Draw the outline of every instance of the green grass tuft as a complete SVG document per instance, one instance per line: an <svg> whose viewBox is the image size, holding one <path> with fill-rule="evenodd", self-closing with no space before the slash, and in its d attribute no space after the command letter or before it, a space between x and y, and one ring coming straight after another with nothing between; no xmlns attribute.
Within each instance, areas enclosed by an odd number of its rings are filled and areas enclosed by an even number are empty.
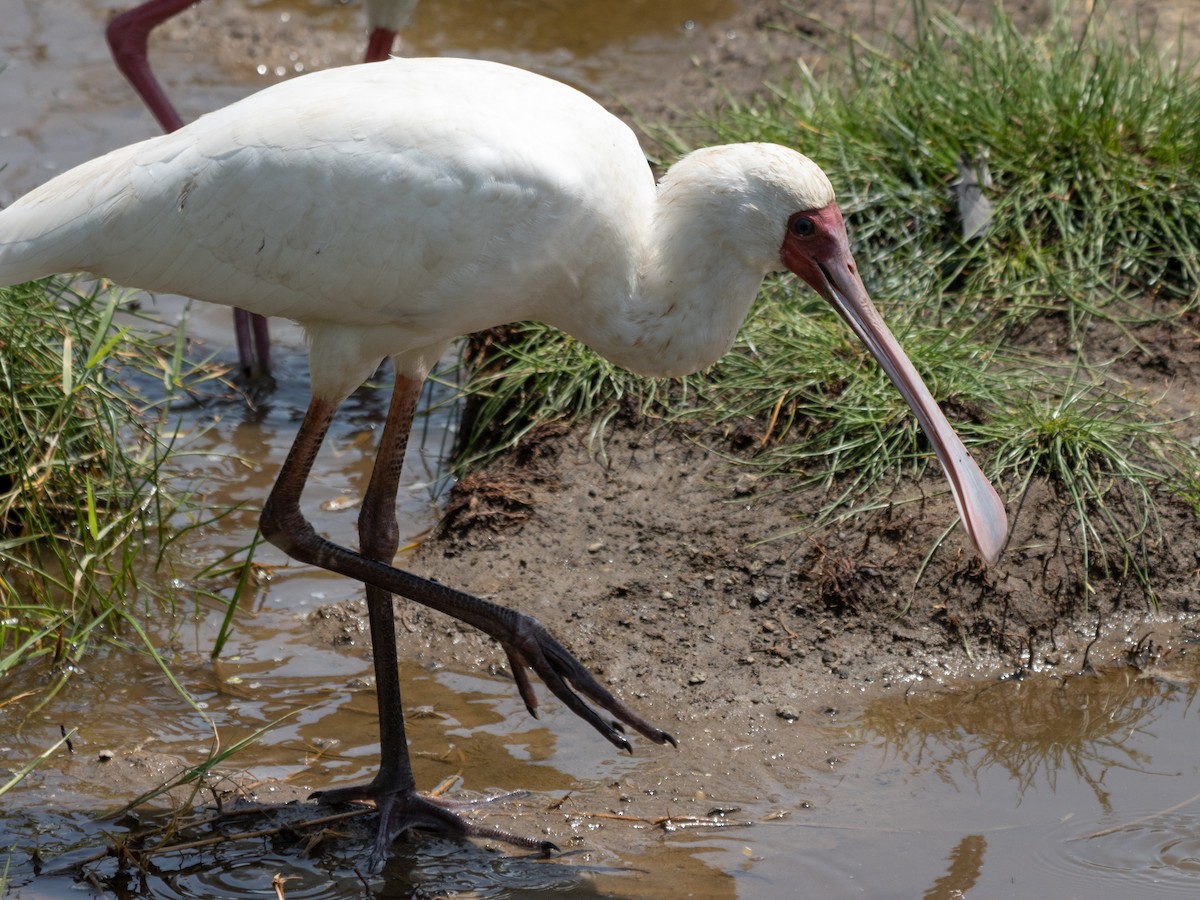
<svg viewBox="0 0 1200 900"><path fill-rule="evenodd" d="M1062 13L1040 35L1025 35L998 9L990 29L972 30L947 14L929 15L917 1L911 37L877 49L851 37L839 76L819 84L804 70L796 81L747 104L731 101L729 110L702 123L722 141L767 140L795 146L822 164L839 190L864 272L885 271L923 293L948 282L956 309L1007 324L1049 311L1065 313L1074 327L1090 316L1145 318L1147 300L1159 303L1153 314L1177 311L1195 304L1200 275L1195 237L1200 230L1200 92L1193 66L1163 56L1154 35L1123 37L1094 19L1077 35ZM993 228L985 241L964 245L953 187L960 162L984 156L995 185L987 192L994 207Z"/></svg>
<svg viewBox="0 0 1200 900"><path fill-rule="evenodd" d="M1135 580L1151 604L1157 603L1149 552L1164 541L1157 503L1167 494L1192 495L1198 457L1191 445L1180 439L1143 399L1117 393L1093 380L1093 373L1085 372L1083 383L1067 378L1064 393L1048 394L1031 389L1016 396L1014 403L997 409L985 429L996 451L996 467L1015 488L1013 497L1018 506L1036 478L1049 483L1063 500L1063 532L1075 543L1081 566L1078 577L1086 609L1095 577L1102 575L1117 581Z"/></svg>

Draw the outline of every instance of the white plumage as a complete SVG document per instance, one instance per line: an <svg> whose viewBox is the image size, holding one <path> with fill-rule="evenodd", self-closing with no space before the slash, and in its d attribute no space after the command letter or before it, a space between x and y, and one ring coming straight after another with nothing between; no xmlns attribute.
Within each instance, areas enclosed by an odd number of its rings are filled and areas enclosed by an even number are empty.
<svg viewBox="0 0 1200 900"><path fill-rule="evenodd" d="M446 342L465 333L521 319L540 319L574 334L616 362L643 374L678 375L708 366L728 349L766 271L780 268L779 247L789 211L826 207L834 193L818 168L796 152L769 144L708 148L677 165L663 181L662 202L634 134L575 89L518 69L471 60L398 60L319 73L274 86L176 132L123 148L78 167L27 195L4 213L0 276L10 282L62 271L91 272L124 285L172 293L299 321L313 337L312 368L316 393L339 402L371 373L379 358ZM341 362L326 361L326 341L336 341ZM346 357L361 361L347 372Z"/></svg>
<svg viewBox="0 0 1200 900"><path fill-rule="evenodd" d="M106 37L117 66L166 132L177 130L183 123L149 65L148 41L151 30L201 0L147 0L113 18L106 29ZM365 0L369 38L365 56L367 62L383 61L389 57L399 30L408 23L417 0ZM270 370L270 341L266 318L234 308L235 333L242 373L253 378L268 375Z"/></svg>
<svg viewBox="0 0 1200 900"><path fill-rule="evenodd" d="M729 349L766 272L790 268L835 307L886 369L922 423L947 473L967 531L986 560L995 561L1008 533L1003 505L944 418L876 311L859 279L830 182L814 163L791 149L761 143L698 150L672 166L657 189L632 131L592 101L568 86L516 69L475 60L395 60L310 75L280 84L174 132L114 152L61 175L0 212L0 284L71 270L84 271L130 286L182 294L298 321L310 334L314 400L262 513L263 535L295 557L366 582L377 673L383 746L381 773L370 785L324 793L326 801L374 799L383 811L377 860L392 837L409 827L434 827L470 834L485 833L415 793L404 740L389 594L402 594L485 630L506 648L520 693L532 713L537 705L525 668L532 668L561 699L618 747L627 740L582 698L656 742L673 740L609 694L536 620L395 569L394 500L402 451L423 377L448 343L460 334L522 319L539 319L567 331L621 366L649 375L681 375L710 365ZM361 554L319 538L301 515L298 498L336 406L373 371L383 355L394 359L398 386L360 520ZM536 843L497 832L493 836L528 846Z"/></svg>

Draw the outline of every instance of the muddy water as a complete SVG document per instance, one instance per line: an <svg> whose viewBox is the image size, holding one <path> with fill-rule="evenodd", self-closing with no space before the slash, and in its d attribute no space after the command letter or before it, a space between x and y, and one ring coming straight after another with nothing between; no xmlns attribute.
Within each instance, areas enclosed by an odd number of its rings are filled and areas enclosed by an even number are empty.
<svg viewBox="0 0 1200 900"><path fill-rule="evenodd" d="M649 752L636 759L609 754L574 718L553 707L539 723L524 715L505 680L409 665L404 672L417 776L426 785L455 774L481 790L502 791L535 784L536 794L503 804L487 821L535 835L545 821L568 853L548 861L423 835L398 843L371 889L381 896L434 896L460 890L477 896L777 897L1066 897L1099 898L1194 896L1200 865L1195 727L1197 675L1194 665L1153 679L1116 672L1097 677L996 682L931 694L887 697L819 730L831 753L824 767L787 774L716 772L707 806L730 809L729 818L743 824L668 833L645 822L615 820L630 814L611 793L670 792L680 779L677 760ZM82 728L74 755L61 755L34 774L6 808L0 832L18 897L66 896L73 888L63 868L85 861L112 831L162 824L164 816L93 821L146 783L204 755L212 732L170 692L153 688L161 680L147 661L125 655L89 665L104 690L81 678L46 717ZM262 609L239 630L239 651L215 668L203 660L212 634L205 624L175 636L174 669L195 692L227 743L290 713L239 760L251 768L261 801L290 800L315 786L369 776L374 763L375 726L370 694L359 685L366 661L305 644L301 633ZM342 825L311 853L290 837L230 841L205 851L159 856L147 875L119 874L110 860L84 866L119 896L252 896L264 894L276 872L288 876L288 897L362 897L353 872L370 837L370 818ZM25 759L47 735L36 717L23 729L7 758ZM28 856L39 846L49 872L34 878ZM243 830L275 824L278 813L234 824ZM119 748L116 760L93 761L101 748ZM141 746L126 762L121 748Z"/></svg>
<svg viewBox="0 0 1200 900"><path fill-rule="evenodd" d="M198 581L194 573L245 545L261 500L307 400L300 336L278 323L279 391L257 407L211 404L184 420L191 439L178 471L216 507L242 503L248 508L190 534L173 562L178 615L157 619L150 636L195 700L195 708L170 687L130 633L103 647L48 705L37 706L45 674L30 668L0 689L0 758L7 777L69 728L78 728L73 753L59 752L0 801L0 882L17 898L79 896L76 866L114 896L203 897L270 896L272 876L283 873L287 897L580 895L656 897L1106 897L1193 896L1200 879L1200 820L1196 816L1196 668L1192 664L1140 678L1119 671L1099 677L966 684L941 692L838 701L841 713L794 726L794 740L829 748L823 767L788 766L787 726L777 725L776 755L762 760L752 735L698 734L677 753L640 748L637 758L618 756L554 703L535 722L521 708L507 679L422 665L419 634L401 642L410 736L420 785L457 775L471 791L535 790L486 812L490 822L525 834L550 833L568 852L548 861L422 835L396 845L384 873L365 887L353 874L370 839L370 820L338 824L308 853L290 837L243 838L195 852L158 855L144 873L89 858L123 832L167 822L165 799L120 820L111 813L131 797L269 725L267 733L220 768L222 784L240 783L264 801L295 800L315 788L369 778L376 764L377 736L366 635L349 621L341 649L309 638L309 614L358 593L342 580L292 565L269 547L257 559L273 569L270 584L243 598L234 636L219 662L208 659L223 611L203 591L229 595L230 584ZM98 23L121 3L104 0L5 0L0 35L7 69L0 73L0 199L8 199L70 164L155 130L110 66ZM652 54L689 52L687 20L718 22L730 3L464 3L425 3L406 41L409 51L471 53L533 65L589 87L614 70L631 75ZM254 43L197 40L196 24L170 31L157 53L186 116L223 104L285 73L354 59L363 45L353 8L276 0L254 3L248 31L269 37L314 26L300 51L273 51ZM317 528L349 541L385 404L368 390L350 401L316 470L308 501ZM442 423L409 450L403 508L407 531L416 535L433 519ZM164 317L189 316L189 331L227 355L227 313L164 300ZM672 813L709 817L702 827L669 831L653 820ZM210 0L206 14L225 24L234 6ZM289 813L287 808L259 816L249 829Z"/></svg>

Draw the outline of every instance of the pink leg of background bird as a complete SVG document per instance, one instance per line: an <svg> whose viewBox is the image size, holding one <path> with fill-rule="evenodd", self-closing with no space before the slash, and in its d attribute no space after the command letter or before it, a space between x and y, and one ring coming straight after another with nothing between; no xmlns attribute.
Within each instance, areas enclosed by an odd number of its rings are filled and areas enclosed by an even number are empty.
<svg viewBox="0 0 1200 900"><path fill-rule="evenodd" d="M394 45L396 34L393 30L381 27L376 27L371 30L366 51L364 57L364 62L376 62L388 59Z"/></svg>
<svg viewBox="0 0 1200 900"><path fill-rule="evenodd" d="M172 132L184 124L148 63L148 40L150 31L200 0L149 0L113 18L105 31L115 63L166 132ZM233 315L240 367L244 375L253 379L270 373L270 344L267 318L235 308ZM385 60L390 54L397 34L393 29L381 26L372 28L365 58L367 62Z"/></svg>

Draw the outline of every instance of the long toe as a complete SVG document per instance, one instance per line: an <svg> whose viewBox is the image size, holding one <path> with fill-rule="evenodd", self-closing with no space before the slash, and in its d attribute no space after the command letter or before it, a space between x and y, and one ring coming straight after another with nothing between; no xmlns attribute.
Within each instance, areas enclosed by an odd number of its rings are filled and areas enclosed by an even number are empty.
<svg viewBox="0 0 1200 900"><path fill-rule="evenodd" d="M381 796L389 792L389 787L379 785L376 781L368 783L313 792L309 795L308 799L325 806L334 806L354 803L369 802L377 805Z"/></svg>

